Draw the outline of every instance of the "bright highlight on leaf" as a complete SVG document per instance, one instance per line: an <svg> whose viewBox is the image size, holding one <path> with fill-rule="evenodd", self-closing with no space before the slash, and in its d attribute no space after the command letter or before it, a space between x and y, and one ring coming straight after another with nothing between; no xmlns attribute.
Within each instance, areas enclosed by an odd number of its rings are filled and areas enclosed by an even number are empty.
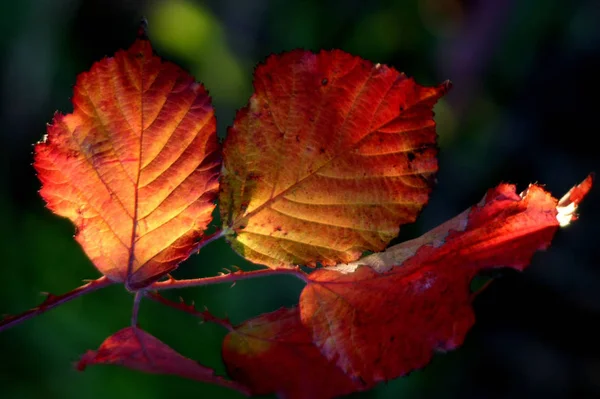
<svg viewBox="0 0 600 399"><path fill-rule="evenodd" d="M220 208L225 227L232 229L229 239L235 250L251 261L277 267L299 264L314 266L318 263L329 265L355 260L366 250L380 251L397 235L399 224L413 222L428 198L437 165L436 135L432 106L449 89L449 82L433 87L423 87L393 68L369 62L338 50L315 53L298 50L267 58L256 70L254 80L255 92L246 108L240 110L224 144L224 165L220 198Z"/></svg>
<svg viewBox="0 0 600 399"><path fill-rule="evenodd" d="M218 186L218 175L220 168L220 151L216 135L216 124L209 97L204 88L182 69L153 55L149 41L140 39L135 42L129 50L117 52L114 57L106 58L78 77L73 96L74 113L66 115L56 114L44 141L36 145L34 165L43 184L40 192L52 211L73 221L77 228L76 238L99 271L114 281L127 281L132 288L143 286L172 270L187 257L210 221Z"/></svg>
<svg viewBox="0 0 600 399"><path fill-rule="evenodd" d="M593 180L593 174L591 174L580 184L574 187L559 200L557 207L557 220L561 227L567 226L573 221L577 219L576 211L578 206L591 189Z"/></svg>
<svg viewBox="0 0 600 399"><path fill-rule="evenodd" d="M132 369L154 374L169 374L204 382L214 383L219 385L244 391L244 387L236 383L215 375L213 370L203 366L192 360L181 355L156 338L139 328L127 327L107 338L96 351L89 350L80 360L77 365L78 370L84 370L88 365L104 364L120 365Z"/></svg>
<svg viewBox="0 0 600 399"><path fill-rule="evenodd" d="M302 322L311 330L314 343L328 359L332 360L351 377L358 378L370 384L395 378L427 364L435 351L451 350L462 344L465 335L475 321L471 305L474 295L469 292L470 281L482 270L499 267L510 267L521 271L528 265L534 253L547 248L559 226L557 216L564 207L574 203L574 209L591 188L592 180L591 176L561 199L560 203L540 187L532 184L521 196L517 194L513 185L503 184L489 191L481 202L420 238L397 245L380 254L373 254L351 264L317 271L309 276L310 282L301 293L300 304Z"/></svg>

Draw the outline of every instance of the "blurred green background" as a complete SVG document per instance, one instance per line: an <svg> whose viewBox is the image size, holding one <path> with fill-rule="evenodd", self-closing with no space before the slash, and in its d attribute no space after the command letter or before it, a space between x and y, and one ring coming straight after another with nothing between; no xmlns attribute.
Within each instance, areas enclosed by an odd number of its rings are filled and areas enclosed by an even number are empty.
<svg viewBox="0 0 600 399"><path fill-rule="evenodd" d="M253 67L271 53L301 47L313 50L339 48L406 72L425 85L452 79L455 88L436 107L441 153L437 189L418 223L404 228L398 240L410 239L447 220L479 200L487 189L503 181L517 183L521 190L530 182L542 182L558 196L598 167L597 125L600 60L600 8L597 1L508 0L270 1L216 0L210 1L24 0L0 2L0 259L4 276L0 288L0 313L18 313L41 302L40 291L63 293L99 275L73 239L73 225L51 214L37 194L39 187L32 165L32 144L40 139L55 110L71 112L70 98L77 73L89 69L93 62L132 44L140 16L148 17L150 37L158 54L186 68L210 90L217 112L219 135L223 137L236 112L250 96ZM475 301L477 324L460 350L437 356L427 368L352 398L600 398L600 244L599 189L595 189L581 208L581 220L558 233L551 251L535 255L532 265L524 274L508 271ZM129 322L132 297L121 287L115 286L74 301L0 334L0 398L106 398L241 397L227 390L174 377L149 375L115 367L93 367L79 374L71 364ZM297 302L301 285L289 277L239 282L235 287L217 286L175 292L237 322ZM144 300L140 316L141 326L183 354L224 372L220 357L221 328L202 324L189 316ZM231 265L249 267L222 242L215 242L180 266L177 277L210 276Z"/></svg>

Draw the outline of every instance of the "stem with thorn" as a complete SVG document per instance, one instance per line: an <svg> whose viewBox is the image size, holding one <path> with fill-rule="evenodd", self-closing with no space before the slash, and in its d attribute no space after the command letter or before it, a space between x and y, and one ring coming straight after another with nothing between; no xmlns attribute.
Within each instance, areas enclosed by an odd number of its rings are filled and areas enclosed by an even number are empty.
<svg viewBox="0 0 600 399"><path fill-rule="evenodd" d="M58 295L47 294L47 298L38 306L22 313L17 315L10 315L1 320L0 321L0 331L10 328L26 320L43 313L71 300L84 295L103 288L113 284L114 282L103 276L64 294Z"/></svg>
<svg viewBox="0 0 600 399"><path fill-rule="evenodd" d="M240 280L277 275L291 275L307 283L309 282L307 273L303 272L298 266L293 268L264 269L246 272L238 270L232 272L226 269L226 274L221 273L217 276L192 279L176 280L170 276L168 280L156 282L136 292L131 320L132 326L136 326L139 307L140 302L143 296L148 296L145 291L155 291L227 283L234 284ZM43 313L73 299L113 284L114 282L103 276L73 290L61 295L48 294L47 298L38 306L20 314L7 316L0 321L0 332L35 316ZM213 241L217 240L226 234L226 230L220 230L198 243L194 250L196 251ZM225 324L221 323L224 327L228 328Z"/></svg>
<svg viewBox="0 0 600 399"><path fill-rule="evenodd" d="M234 329L230 321L226 318L219 318L211 314L206 307L202 312L196 309L193 302L190 304L186 304L181 297L180 302L173 301L168 299L156 292L146 292L145 296L150 299L162 304L187 313L200 318L204 322L210 322L221 326L229 331L233 331Z"/></svg>
<svg viewBox="0 0 600 399"><path fill-rule="evenodd" d="M168 280L156 282L147 287L148 290L159 290L174 289L208 285L226 283L234 283L240 280L277 275L291 275L307 283L309 282L307 274L298 267L293 268L264 269L246 272L241 270L212 277L208 277L193 279L177 280L170 276Z"/></svg>

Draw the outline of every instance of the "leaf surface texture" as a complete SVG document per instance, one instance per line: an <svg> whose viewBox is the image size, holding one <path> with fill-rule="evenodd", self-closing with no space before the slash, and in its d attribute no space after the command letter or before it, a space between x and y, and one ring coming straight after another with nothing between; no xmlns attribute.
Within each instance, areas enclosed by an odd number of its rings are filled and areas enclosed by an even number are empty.
<svg viewBox="0 0 600 399"><path fill-rule="evenodd" d="M461 345L467 332L475 321L471 304L476 294L470 292L471 279L482 271L500 267L509 267L521 271L528 265L534 253L547 248L565 216L574 220L576 207L591 188L592 180L589 176L582 184L573 188L560 202L539 186L533 184L523 193L517 194L514 185L504 184L488 191L481 202L421 237L392 247L382 253L373 254L353 263L319 270L309 276L310 281L301 294L300 303L301 321L311 332L314 343L328 359L333 361L351 377L370 384L395 378L427 365L435 351L449 351Z"/></svg>
<svg viewBox="0 0 600 399"><path fill-rule="evenodd" d="M251 261L274 267L283 267L293 264L314 266L318 263L329 265L355 260L366 250L380 251L398 234L400 224L413 222L428 199L437 165L436 135L432 106L449 89L449 82L433 87L424 87L392 68L370 62L338 50L315 53L298 50L269 58L256 69L254 79L255 92L246 107L239 111L224 144L224 165L220 197L222 221L231 231L229 239L234 249Z"/></svg>
<svg viewBox="0 0 600 399"><path fill-rule="evenodd" d="M40 193L52 211L71 220L77 228L76 238L99 271L114 281L127 282L133 287L140 287L172 270L186 258L210 221L218 188L218 177L221 163L214 114L207 91L187 73L177 66L154 55L149 41L139 39L128 49L95 63L90 70L78 76L73 95L74 112L68 115L56 114L43 142L36 145L34 166L43 185Z"/></svg>

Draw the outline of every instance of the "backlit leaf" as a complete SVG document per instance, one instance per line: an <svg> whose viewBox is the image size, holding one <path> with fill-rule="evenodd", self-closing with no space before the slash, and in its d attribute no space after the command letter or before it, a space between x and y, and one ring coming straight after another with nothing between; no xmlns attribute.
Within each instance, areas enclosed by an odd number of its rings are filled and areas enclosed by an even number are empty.
<svg viewBox="0 0 600 399"><path fill-rule="evenodd" d="M52 211L73 221L77 228L76 238L99 271L114 281L128 281L131 287L141 287L175 268L189 253L210 221L218 186L220 155L213 109L205 89L182 69L153 55L150 41L139 39L126 51L122 51L93 65L90 71L78 75L73 97L74 111L69 115L56 114L43 142L36 145L34 166L43 185L40 193Z"/></svg>
<svg viewBox="0 0 600 399"><path fill-rule="evenodd" d="M253 395L261 395L275 393L284 398L291 399L326 399L366 389L364 385L349 378L332 362L327 360L312 342L309 330L301 324L297 308L287 309L283 308L247 321L226 336L223 345L223 358L230 376L250 388Z"/></svg>
<svg viewBox="0 0 600 399"><path fill-rule="evenodd" d="M432 106L449 88L448 82L435 87L423 87L392 68L366 61L338 50L315 53L297 50L270 58L256 69L254 80L255 91L247 107L240 110L224 144L224 164L220 197L221 213L224 225L230 229L228 238L235 250L251 261L274 267L283 267L291 264L332 265L357 259L366 250L382 250L399 231L399 225L413 221L428 199L437 164L436 137Z"/></svg>
<svg viewBox="0 0 600 399"><path fill-rule="evenodd" d="M120 365L132 369L154 374L166 374L175 375L203 382L213 383L242 391L246 391L245 387L236 383L215 375L213 370L201 365L194 361L181 355L161 341L139 328L127 327L107 338L96 351L91 350L84 354L76 366L80 370L84 370L88 365L104 364Z"/></svg>
<svg viewBox="0 0 600 399"><path fill-rule="evenodd" d="M475 294L470 293L470 281L482 270L499 267L510 267L522 271L528 264L535 251L546 249L559 226L574 220L576 207L591 188L592 178L588 177L583 183L573 189L559 202L539 186L532 185L521 195L517 194L513 185L503 184L489 191L481 202L420 238L392 247L383 253L371 255L353 263L316 271L309 276L310 282L301 293L300 304L302 322L310 329L315 343L326 357L334 362L350 376L371 383L395 378L427 364L435 351L451 350L462 344L467 332L474 322L474 316L471 306Z"/></svg>

